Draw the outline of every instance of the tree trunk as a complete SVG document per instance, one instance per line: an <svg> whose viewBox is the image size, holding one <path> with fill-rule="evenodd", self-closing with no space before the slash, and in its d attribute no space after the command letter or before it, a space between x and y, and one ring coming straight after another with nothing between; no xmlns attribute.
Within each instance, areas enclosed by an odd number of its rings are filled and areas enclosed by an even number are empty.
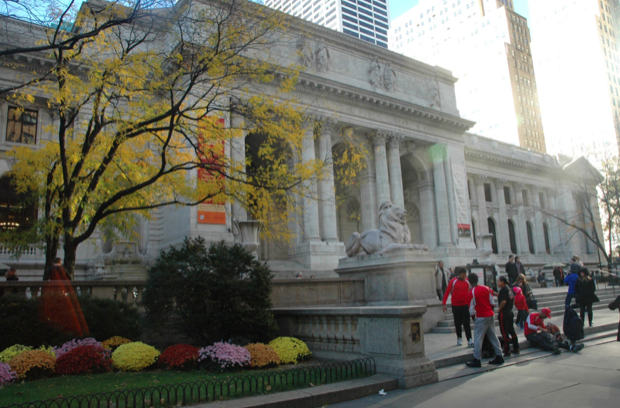
<svg viewBox="0 0 620 408"><path fill-rule="evenodd" d="M75 268L76 260L77 246L72 238L66 234L65 237L65 241L63 246L64 250L64 260L63 265L67 273L68 273L72 280L75 278L74 272Z"/></svg>
<svg viewBox="0 0 620 408"><path fill-rule="evenodd" d="M57 253L59 244L59 240L57 236L53 237L46 237L45 262L45 266L44 271L46 271L53 265L53 260L57 257Z"/></svg>

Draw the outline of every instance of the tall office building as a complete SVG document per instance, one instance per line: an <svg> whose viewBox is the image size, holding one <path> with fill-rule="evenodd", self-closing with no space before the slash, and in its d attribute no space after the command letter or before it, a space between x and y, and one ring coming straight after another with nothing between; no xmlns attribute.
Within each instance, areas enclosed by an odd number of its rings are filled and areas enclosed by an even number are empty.
<svg viewBox="0 0 620 408"><path fill-rule="evenodd" d="M620 141L619 121L620 113L620 63L618 49L618 25L614 0L528 0L531 18L532 44L536 73L539 81L539 92L547 139L554 151L569 155L607 151L617 152Z"/></svg>
<svg viewBox="0 0 620 408"><path fill-rule="evenodd" d="M419 4L392 21L390 33L390 49L430 64L450 69L459 80L456 85L457 103L462 116L477 122L472 132L540 152L546 152L545 134L539 109L537 83L534 73L530 48L530 36L526 19L514 12L513 2L508 0L420 0Z"/></svg>
<svg viewBox="0 0 620 408"><path fill-rule="evenodd" d="M389 11L388 0L265 0L264 4L267 6L344 33L388 49Z"/></svg>

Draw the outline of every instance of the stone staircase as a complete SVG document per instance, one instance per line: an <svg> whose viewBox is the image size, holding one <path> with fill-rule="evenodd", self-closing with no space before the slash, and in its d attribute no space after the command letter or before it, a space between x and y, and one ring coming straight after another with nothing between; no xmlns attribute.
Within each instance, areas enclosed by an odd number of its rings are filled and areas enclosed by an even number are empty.
<svg viewBox="0 0 620 408"><path fill-rule="evenodd" d="M566 296L567 288L557 290L552 289L548 292L534 291L534 295L538 303L538 310L546 307L551 309L553 318L564 314L564 303ZM600 284L596 292L601 302L593 304L594 322L596 322L596 310L606 309L608 304L616 298L620 293L620 289L613 290L611 287L605 288L604 284ZM456 333L455 325L451 310L451 305L448 306L445 320L438 322L437 327L431 328L430 333ZM498 322L496 318L495 324L498 326ZM516 318L516 309L513 310Z"/></svg>

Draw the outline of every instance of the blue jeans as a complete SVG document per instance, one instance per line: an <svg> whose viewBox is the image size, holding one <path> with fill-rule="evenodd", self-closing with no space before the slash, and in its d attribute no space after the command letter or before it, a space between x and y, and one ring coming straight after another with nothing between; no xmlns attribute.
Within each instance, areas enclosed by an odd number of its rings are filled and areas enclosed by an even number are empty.
<svg viewBox="0 0 620 408"><path fill-rule="evenodd" d="M575 298L576 296L576 294L574 293L568 293L566 297L565 303L565 307L567 308L570 307L571 300Z"/></svg>

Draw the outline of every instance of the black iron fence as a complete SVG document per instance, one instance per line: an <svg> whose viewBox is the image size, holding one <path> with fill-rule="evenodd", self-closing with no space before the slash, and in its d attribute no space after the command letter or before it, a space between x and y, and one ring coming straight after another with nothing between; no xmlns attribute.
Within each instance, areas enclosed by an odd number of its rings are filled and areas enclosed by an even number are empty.
<svg viewBox="0 0 620 408"><path fill-rule="evenodd" d="M186 405L266 394L326 384L371 376L376 373L374 358L366 358L349 361L301 367L290 369L267 371L254 374L241 375L195 382L172 384L152 387L67 397L9 405L7 408L161 408Z"/></svg>

